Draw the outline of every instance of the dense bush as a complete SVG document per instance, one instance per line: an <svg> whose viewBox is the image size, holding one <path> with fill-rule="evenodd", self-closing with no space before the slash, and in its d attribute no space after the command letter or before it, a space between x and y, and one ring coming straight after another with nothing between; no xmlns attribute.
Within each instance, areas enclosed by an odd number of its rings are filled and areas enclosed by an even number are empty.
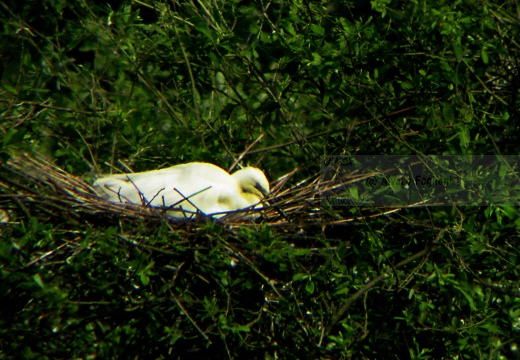
<svg viewBox="0 0 520 360"><path fill-rule="evenodd" d="M141 171L189 161L209 161L228 169L247 148L243 162L261 167L272 181L298 168L286 188L320 173L320 155L518 154L520 21L517 1L434 1L430 0L316 1L120 1L9 0L0 2L2 28L0 105L1 121L0 226L0 357L5 358L402 358L520 358L519 225L518 207L501 205L402 208L384 216L385 209L338 207L332 212L337 221L291 223L283 227L268 221L235 225L213 221L179 224L151 219L131 220L101 213L87 216L72 207L44 207L45 199L17 197L16 189L38 190L19 173L13 176L7 160L20 153L41 154L66 171L91 181L96 174L117 171Z"/></svg>

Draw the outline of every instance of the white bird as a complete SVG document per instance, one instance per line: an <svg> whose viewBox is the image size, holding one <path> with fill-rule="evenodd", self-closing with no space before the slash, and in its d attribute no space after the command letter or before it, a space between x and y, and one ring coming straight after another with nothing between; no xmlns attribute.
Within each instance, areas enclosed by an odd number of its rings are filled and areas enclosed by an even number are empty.
<svg viewBox="0 0 520 360"><path fill-rule="evenodd" d="M259 202L270 193L269 183L263 172L257 168L247 167L230 174L218 166L209 163L193 162L162 169L144 172L113 175L97 179L94 183L95 188L101 196L112 202L121 203L129 203L162 207L169 207L176 209L167 212L174 217L188 217L199 210L205 214L220 217L226 214L221 213L252 207L260 208Z"/></svg>

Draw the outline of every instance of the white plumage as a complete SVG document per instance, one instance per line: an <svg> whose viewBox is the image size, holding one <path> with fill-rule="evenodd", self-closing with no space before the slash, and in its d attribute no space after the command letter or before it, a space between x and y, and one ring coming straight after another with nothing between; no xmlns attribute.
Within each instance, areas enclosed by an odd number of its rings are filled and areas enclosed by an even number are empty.
<svg viewBox="0 0 520 360"><path fill-rule="evenodd" d="M219 213L248 208L259 204L264 197L269 194L269 184L263 172L257 168L249 167L236 171L231 175L219 167L209 163L194 162L163 169L144 172L113 175L96 179L94 186L99 194L109 201L164 207L181 208L187 212L168 210L169 214L175 217L188 217L199 210L205 214L217 217L225 215Z"/></svg>

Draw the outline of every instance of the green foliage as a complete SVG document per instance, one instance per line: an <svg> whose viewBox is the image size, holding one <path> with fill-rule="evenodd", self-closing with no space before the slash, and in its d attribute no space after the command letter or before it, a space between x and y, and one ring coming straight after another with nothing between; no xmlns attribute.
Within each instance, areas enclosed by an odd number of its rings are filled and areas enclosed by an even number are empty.
<svg viewBox="0 0 520 360"><path fill-rule="evenodd" d="M244 162L258 165L274 180L300 166L302 170L290 181L296 182L318 173L320 155L369 154L518 154L520 25L515 1L398 0L286 2L241 1L193 2L144 1L98 2L54 0L1 1L0 164L4 165L12 153L39 152L70 173L90 179L96 174L129 169L141 171L189 161L209 161L227 168L263 134L262 140L247 152ZM57 358L386 358L436 359L441 358L518 358L520 322L518 208L513 206L416 208L367 218L360 209L339 207L326 210L353 221L316 228L297 224L286 229L272 224L248 224L240 229L212 221L202 225L132 221L95 214L79 221L73 207L46 212L12 197L13 176L1 167L0 207L10 218L0 224L0 358L52 359ZM497 180L492 189L505 198L515 193ZM359 197L358 187L350 187L350 195ZM505 169L496 170L504 178Z"/></svg>

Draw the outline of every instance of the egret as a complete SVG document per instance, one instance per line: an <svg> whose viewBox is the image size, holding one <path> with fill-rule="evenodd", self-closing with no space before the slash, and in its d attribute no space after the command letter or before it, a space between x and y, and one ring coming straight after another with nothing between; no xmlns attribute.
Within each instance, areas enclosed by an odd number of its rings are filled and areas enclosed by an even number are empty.
<svg viewBox="0 0 520 360"><path fill-rule="evenodd" d="M269 194L270 189L268 180L260 169L253 167L246 167L231 174L219 167L210 163L195 162L173 166L168 168L144 172L112 175L99 178L94 182L94 186L100 196L112 202L119 203L129 203L172 208L167 213L174 217L188 217L198 211L216 217L224 216L226 212L249 208L254 206L260 209L262 199Z"/></svg>

